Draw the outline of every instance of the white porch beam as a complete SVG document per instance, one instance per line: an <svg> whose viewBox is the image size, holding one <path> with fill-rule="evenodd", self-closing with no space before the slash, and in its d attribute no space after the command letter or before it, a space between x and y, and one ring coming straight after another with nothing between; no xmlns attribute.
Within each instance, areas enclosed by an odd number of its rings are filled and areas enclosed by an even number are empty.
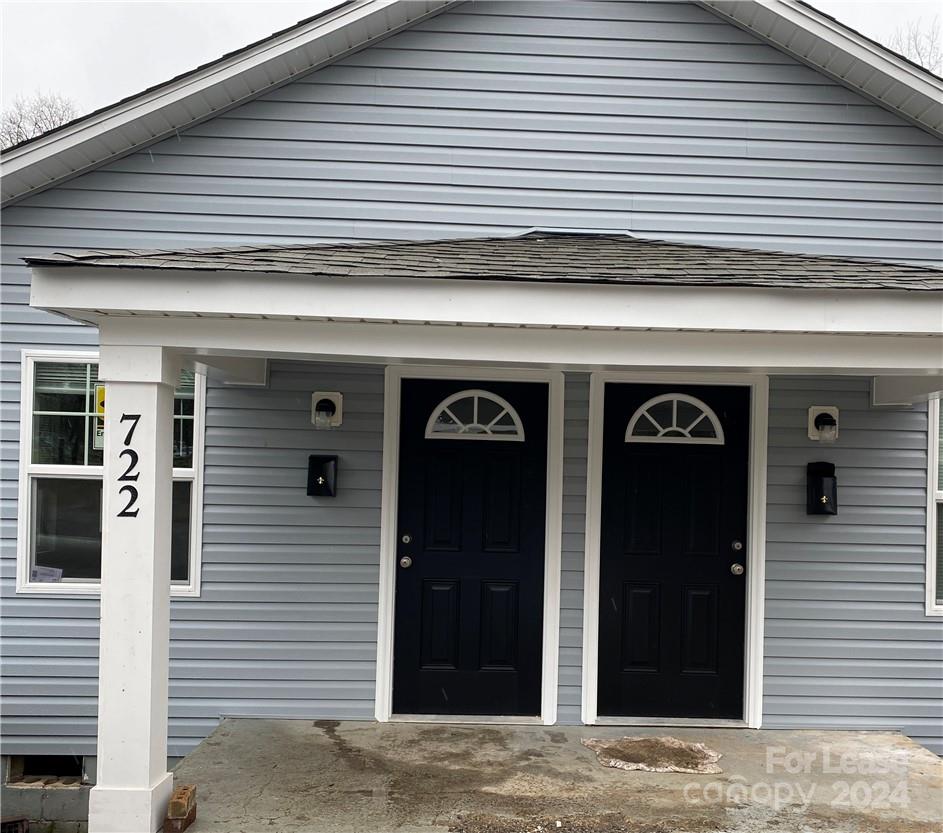
<svg viewBox="0 0 943 833"><path fill-rule="evenodd" d="M106 383L98 727L97 782L89 798L89 833L153 833L162 825L172 788L172 777L167 768L170 561L172 466L172 420L174 388L181 364L174 354L158 347L113 344L101 347L98 377Z"/></svg>
<svg viewBox="0 0 943 833"><path fill-rule="evenodd" d="M603 328L857 334L943 334L943 293L926 291L789 289L756 287L622 285L582 283L316 277L281 274L55 266L38 266L33 269L31 305L86 320L88 314L124 314L269 318L288 320L379 321L410 323L455 323L506 326L598 327Z"/></svg>
<svg viewBox="0 0 943 833"><path fill-rule="evenodd" d="M943 389L943 374L917 376L877 376L872 379L872 405L879 406L909 405L933 398L939 398Z"/></svg>
<svg viewBox="0 0 943 833"><path fill-rule="evenodd" d="M573 370L668 367L763 372L851 373L869 375L937 373L943 364L943 336L864 336L767 333L655 332L461 326L449 326L181 318L133 317L99 317L101 344L151 344L191 351L292 358L384 362L439 362L489 364L505 366L541 365Z"/></svg>

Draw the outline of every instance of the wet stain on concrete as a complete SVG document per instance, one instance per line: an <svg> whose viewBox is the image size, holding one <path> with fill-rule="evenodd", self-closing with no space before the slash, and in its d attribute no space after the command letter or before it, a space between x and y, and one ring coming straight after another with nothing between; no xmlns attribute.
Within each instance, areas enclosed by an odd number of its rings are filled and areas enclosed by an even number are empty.
<svg viewBox="0 0 943 833"><path fill-rule="evenodd" d="M817 833L931 833L932 825L921 818L930 797L943 795L943 780L932 756L912 743L910 749L923 752L914 771L927 771L926 783L907 812L890 816L866 812L839 815L823 805L774 811L758 806L693 805L684 798L683 787L697 776L623 771L599 767L593 754L579 743L588 730L533 727L468 727L357 723L332 721L225 720L216 749L201 746L178 767L179 780L200 784L202 813L190 833L229 833L275 829L282 833L366 833L370 831L485 833L670 833L760 833L766 831ZM736 730L678 732L686 740L703 739L744 768L732 770L755 780L766 779L764 751L766 744L810 743L789 733L762 735ZM885 749L871 736L860 735L869 749ZM614 739L623 733L596 728L591 733ZM231 765L216 768L212 764L224 750ZM712 776L725 787L731 776Z"/></svg>

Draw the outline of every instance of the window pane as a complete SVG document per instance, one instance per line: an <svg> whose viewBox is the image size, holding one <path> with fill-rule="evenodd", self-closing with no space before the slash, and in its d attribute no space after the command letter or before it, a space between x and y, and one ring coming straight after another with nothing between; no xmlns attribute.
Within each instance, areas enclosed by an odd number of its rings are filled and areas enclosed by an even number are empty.
<svg viewBox="0 0 943 833"><path fill-rule="evenodd" d="M943 605L943 503L936 503L936 533L937 537L936 558L936 602Z"/></svg>
<svg viewBox="0 0 943 833"><path fill-rule="evenodd" d="M183 468L190 468L193 464L193 443L194 421L188 418L174 418L173 423L174 438L173 443L173 466Z"/></svg>
<svg viewBox="0 0 943 833"><path fill-rule="evenodd" d="M31 537L32 553L31 568L48 568L34 571L33 580L48 581L75 579L96 580L100 578L101 552L101 516L102 482L98 480L39 478L34 480L33 528Z"/></svg>
<svg viewBox="0 0 943 833"><path fill-rule="evenodd" d="M88 365L84 363L37 362L35 366L34 393L34 410L45 411L61 411L85 413L88 405Z"/></svg>
<svg viewBox="0 0 943 833"><path fill-rule="evenodd" d="M44 391L37 389L34 393L34 411L66 412L81 414L85 412L86 402L86 393L68 393L56 391Z"/></svg>
<svg viewBox="0 0 943 833"><path fill-rule="evenodd" d="M171 565L171 581L188 582L189 571L190 531L191 481L179 481L173 483L172 514Z"/></svg>
<svg viewBox="0 0 943 833"><path fill-rule="evenodd" d="M938 451L939 455L938 478L938 482L937 486L938 490L943 491L943 413L943 401L938 407L938 432L939 440Z"/></svg>
<svg viewBox="0 0 943 833"><path fill-rule="evenodd" d="M87 464L91 466L99 466L103 465L103 448L95 448L99 425L99 421L97 417L90 417L88 420L88 435L87 440L88 446L88 459Z"/></svg>
<svg viewBox="0 0 943 833"><path fill-rule="evenodd" d="M58 416L34 415L32 461L38 464L52 464L85 465L84 455L86 420L85 416Z"/></svg>
<svg viewBox="0 0 943 833"><path fill-rule="evenodd" d="M179 381L175 391L175 396L180 396L193 398L195 387L195 373L191 370L181 370Z"/></svg>

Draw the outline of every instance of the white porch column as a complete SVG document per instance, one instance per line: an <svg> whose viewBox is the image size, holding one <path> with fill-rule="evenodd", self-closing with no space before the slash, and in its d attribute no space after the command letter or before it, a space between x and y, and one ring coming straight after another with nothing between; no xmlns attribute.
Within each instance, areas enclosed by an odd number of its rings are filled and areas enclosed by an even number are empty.
<svg viewBox="0 0 943 833"><path fill-rule="evenodd" d="M106 382L98 731L97 782L89 797L89 833L154 833L162 824L172 787L172 776L167 771L168 691L173 389L180 371L176 357L161 347L104 346L101 351L99 377Z"/></svg>

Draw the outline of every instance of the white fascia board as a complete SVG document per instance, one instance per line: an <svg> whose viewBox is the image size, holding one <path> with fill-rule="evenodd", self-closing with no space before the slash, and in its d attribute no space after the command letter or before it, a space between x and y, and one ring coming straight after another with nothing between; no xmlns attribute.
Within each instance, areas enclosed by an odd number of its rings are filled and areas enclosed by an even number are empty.
<svg viewBox="0 0 943 833"><path fill-rule="evenodd" d="M224 318L98 317L101 345L163 345L184 353L238 355L309 360L357 361L376 363L468 363L504 367L538 366L577 370L659 369L668 367L716 371L746 371L754 373L855 374L874 376L939 372L943 350L943 337L813 334L629 331L271 320Z"/></svg>
<svg viewBox="0 0 943 833"><path fill-rule="evenodd" d="M728 21L756 35L789 54L939 137L943 135L943 81L858 34L839 25L809 6L790 0L697 0L702 5ZM844 59L841 64L834 61L838 56Z"/></svg>
<svg viewBox="0 0 943 833"><path fill-rule="evenodd" d="M307 23L169 83L119 103L95 115L3 154L0 165L4 203L78 174L165 137L311 71L438 12L451 3L440 0L355 0Z"/></svg>
<svg viewBox="0 0 943 833"><path fill-rule="evenodd" d="M926 291L783 289L735 287L631 285L385 278L314 277L279 274L58 266L38 266L33 269L31 305L86 321L88 311L103 314L230 316L259 318L440 323L500 326L733 331L943 335L943 293Z"/></svg>

